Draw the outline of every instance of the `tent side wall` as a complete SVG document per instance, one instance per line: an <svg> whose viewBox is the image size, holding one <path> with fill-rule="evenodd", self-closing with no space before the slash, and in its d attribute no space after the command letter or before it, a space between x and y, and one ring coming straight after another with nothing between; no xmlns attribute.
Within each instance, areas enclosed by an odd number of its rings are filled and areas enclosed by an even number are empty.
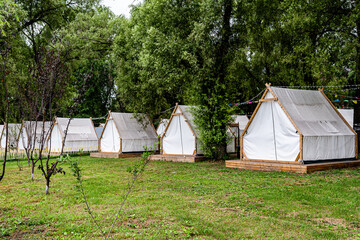
<svg viewBox="0 0 360 240"><path fill-rule="evenodd" d="M120 141L120 136L114 122L114 120L109 120L109 118L103 130L100 140L100 152L107 152L116 153L120 152L120 145L121 139Z"/></svg>
<svg viewBox="0 0 360 240"><path fill-rule="evenodd" d="M123 153L132 152L141 152L145 151L144 147L146 147L148 150L153 148L154 147L154 143L157 142L157 139L122 139L121 142L122 151Z"/></svg>
<svg viewBox="0 0 360 240"><path fill-rule="evenodd" d="M50 134L51 134L47 143L47 147L51 152L56 153L60 153L62 148L62 136L58 124L54 124Z"/></svg>
<svg viewBox="0 0 360 240"><path fill-rule="evenodd" d="M303 161L313 161L339 159L349 159L354 158L356 153L355 146L355 135L341 135L339 136L304 136L303 141Z"/></svg>
<svg viewBox="0 0 360 240"><path fill-rule="evenodd" d="M28 144L28 139L27 132L25 126L22 126L21 129L19 138L18 143L18 149L21 150L25 150L27 148Z"/></svg>
<svg viewBox="0 0 360 240"><path fill-rule="evenodd" d="M89 140L73 141L69 141L67 140L65 141L64 152L77 152L81 150L81 151L85 152L89 152L98 151L98 140Z"/></svg>

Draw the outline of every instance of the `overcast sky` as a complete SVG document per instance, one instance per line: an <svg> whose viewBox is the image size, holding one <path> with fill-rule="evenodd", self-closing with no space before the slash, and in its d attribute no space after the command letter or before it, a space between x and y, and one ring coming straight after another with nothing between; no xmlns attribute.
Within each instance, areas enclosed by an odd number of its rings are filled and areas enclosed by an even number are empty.
<svg viewBox="0 0 360 240"><path fill-rule="evenodd" d="M106 6L110 7L111 10L117 15L123 14L124 15L128 18L130 17L130 6L128 5L134 4L134 5L141 2L143 0L102 0L101 3L102 4Z"/></svg>

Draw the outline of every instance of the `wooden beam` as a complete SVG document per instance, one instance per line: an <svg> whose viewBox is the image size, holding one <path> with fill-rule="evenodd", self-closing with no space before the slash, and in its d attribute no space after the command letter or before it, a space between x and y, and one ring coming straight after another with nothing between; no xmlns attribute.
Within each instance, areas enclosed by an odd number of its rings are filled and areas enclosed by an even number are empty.
<svg viewBox="0 0 360 240"><path fill-rule="evenodd" d="M243 161L260 162L272 163L287 164L296 164L300 165L301 163L297 161L287 161L271 160L255 159L250 159L247 158L242 160Z"/></svg>
<svg viewBox="0 0 360 240"><path fill-rule="evenodd" d="M258 101L262 102L271 101L277 101L278 99L276 97L274 98L261 99Z"/></svg>
<svg viewBox="0 0 360 240"><path fill-rule="evenodd" d="M299 162L298 161L300 157L300 151L295 160L295 162Z"/></svg>

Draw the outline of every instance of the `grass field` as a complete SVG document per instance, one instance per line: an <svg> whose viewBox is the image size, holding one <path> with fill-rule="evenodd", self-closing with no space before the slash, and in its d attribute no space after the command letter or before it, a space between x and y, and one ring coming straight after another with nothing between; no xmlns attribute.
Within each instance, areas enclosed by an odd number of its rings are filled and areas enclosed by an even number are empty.
<svg viewBox="0 0 360 240"><path fill-rule="evenodd" d="M189 163L151 162L142 176L137 182L111 235L113 239L177 239L181 238L200 239L360 239L360 170L352 169L327 171L306 175L283 173L249 171L225 168L224 163L206 162L193 164ZM5 178L0 184L0 239L101 239L101 235L93 223L75 186L76 182L67 165L63 165L67 175L55 175L51 183L50 195L44 196L45 189L44 180L38 169L34 181L30 181L30 170L23 161L23 170L19 172L16 162L8 162ZM85 190L96 217L104 230L108 230L128 187L129 175L126 171L127 167L133 164L138 158L124 159L96 159L86 156L79 159Z"/></svg>

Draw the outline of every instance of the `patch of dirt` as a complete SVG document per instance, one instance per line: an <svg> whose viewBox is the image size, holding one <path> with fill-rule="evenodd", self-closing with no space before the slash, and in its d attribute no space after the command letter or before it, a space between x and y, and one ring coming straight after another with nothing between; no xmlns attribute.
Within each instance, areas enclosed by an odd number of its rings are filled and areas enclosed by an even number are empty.
<svg viewBox="0 0 360 240"><path fill-rule="evenodd" d="M151 223L151 221L150 220L140 221L139 220L135 218L131 218L129 217L128 219L122 222L122 224L123 226L135 229L145 229L149 227Z"/></svg>
<svg viewBox="0 0 360 240"><path fill-rule="evenodd" d="M301 213L294 211L292 212L290 212L285 215L288 217L296 217Z"/></svg>
<svg viewBox="0 0 360 240"><path fill-rule="evenodd" d="M32 230L29 230L17 231L11 236L7 239L25 239L28 237L25 237L31 235L31 237L34 237L34 235L38 235L39 239L41 239L45 230L43 229L36 229Z"/></svg>
<svg viewBox="0 0 360 240"><path fill-rule="evenodd" d="M319 224L324 224L334 226L334 228L343 227L343 228L347 227L346 221L344 219L332 218L324 217L326 218L318 218L314 219L315 222Z"/></svg>

